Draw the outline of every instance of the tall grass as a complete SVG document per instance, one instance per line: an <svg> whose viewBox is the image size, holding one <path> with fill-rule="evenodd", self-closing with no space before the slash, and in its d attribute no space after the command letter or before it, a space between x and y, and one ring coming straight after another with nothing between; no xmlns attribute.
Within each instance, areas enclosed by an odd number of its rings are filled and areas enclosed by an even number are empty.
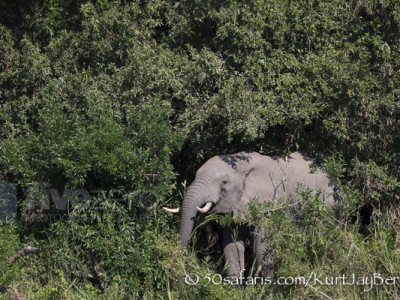
<svg viewBox="0 0 400 300"><path fill-rule="evenodd" d="M40 247L40 252L20 259L12 265L6 261L24 244L36 242L34 238L25 238L21 244L18 226L0 225L0 289L0 299L15 299L19 297L29 299L231 299L397 299L400 295L400 239L399 210L394 208L384 212L375 210L371 224L364 230L360 230L360 223L358 219L350 218L346 211L338 220L330 209L322 205L317 198L305 195L300 205L290 211L282 209L269 209L263 206L250 207L250 211L265 230L266 238L272 246L275 268L269 281L258 279L257 284L253 283L254 278L246 277L241 284L224 282L224 271L221 251L212 251L219 247L219 242L207 250L208 255L199 256L196 246L185 250L179 245L176 234L171 233L166 236L152 236L154 244L148 246L154 248L152 256L147 257L144 249L141 263L145 269L140 269L146 277L128 278L115 277L107 279L107 285L101 288L101 284L85 272L90 272L87 264L82 266L80 275L68 273L79 271L79 264L68 270L68 262L85 262L83 247L71 237L68 239L76 244L62 243L63 237L57 239L53 236L47 240L37 241L35 245ZM144 287L135 291L124 288L130 281L136 286L141 281ZM249 271L249 276L254 273L254 261L249 259L246 266ZM136 274L131 259L125 268L132 271L124 274ZM55 265L51 255L58 255L62 261ZM106 269L102 269L104 279L112 273ZM131 246L127 243L123 246L128 253ZM198 236L202 232L198 230L195 234L199 240L204 241ZM218 223L218 218L214 216L210 220ZM136 251L141 251L138 247L131 247ZM117 257L119 265L124 262ZM148 279L152 276L156 276L153 281ZM74 230L83 230L77 226Z"/></svg>
<svg viewBox="0 0 400 300"><path fill-rule="evenodd" d="M176 273L167 272L170 279L169 295L175 295L175 299L367 299L398 299L400 295L400 244L398 211L392 209L384 213L375 212L370 226L365 230L360 230L360 220L350 219L346 213L342 213L346 218L336 220L332 211L321 204L317 198L305 197L299 206L290 212L279 210L269 210L264 207L254 207L252 212L258 210L256 219L263 220L267 240L271 243L276 267L270 280L265 284L254 284L249 280L250 284L232 285L215 282L209 282L208 278L221 278L213 270L212 259L203 261L199 265L193 255L185 256L180 263L186 266L184 272ZM197 285L188 285L184 279L186 274L196 274L200 279ZM251 269L251 261L247 267Z"/></svg>

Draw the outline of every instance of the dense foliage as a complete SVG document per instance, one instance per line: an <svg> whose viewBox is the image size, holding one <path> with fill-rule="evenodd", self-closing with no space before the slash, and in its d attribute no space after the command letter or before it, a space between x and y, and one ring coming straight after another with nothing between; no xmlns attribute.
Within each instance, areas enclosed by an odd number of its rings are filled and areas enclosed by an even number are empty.
<svg viewBox="0 0 400 300"><path fill-rule="evenodd" d="M213 155L244 150L274 155L302 151L322 162L340 189L345 208L341 216L344 227L317 227L310 232L316 238L311 246L307 235L297 234L292 223L279 213L266 218L277 225L276 230L292 238L275 240L276 258L282 267L276 271L284 275L320 270L339 273L355 270L392 274L400 265L399 243L400 157L400 3L394 0L220 1L137 1L69 0L17 1L5 0L0 2L0 182L16 182L21 188L29 183L44 183L61 191L74 188L99 189L107 192L78 205L65 220L40 222L19 203L19 222L0 226L0 295L22 294L30 298L150 298L161 297L222 299L274 294L279 298L324 295L304 287L256 287L243 290L220 286L187 286L182 278L184 272L210 272L192 257L186 261L176 245L176 221L159 210L163 203L180 204L183 181L191 180L197 167ZM368 294L357 288L343 286L339 289L327 288L325 292L335 298L399 295L397 290L376 288ZM27 244L39 246L40 251L11 265L5 260ZM359 230L357 207L375 208L372 218L364 216L363 229ZM323 223L324 217L318 211L303 222ZM110 200L117 189L124 196L120 202ZM387 256L365 261L362 256L372 257L380 253ZM315 211L310 198L311 204L302 213ZM41 216L49 211L34 211Z"/></svg>

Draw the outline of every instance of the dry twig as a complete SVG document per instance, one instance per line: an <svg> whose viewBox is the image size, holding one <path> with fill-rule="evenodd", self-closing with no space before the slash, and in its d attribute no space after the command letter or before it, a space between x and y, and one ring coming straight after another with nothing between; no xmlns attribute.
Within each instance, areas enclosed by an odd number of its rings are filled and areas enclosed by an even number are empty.
<svg viewBox="0 0 400 300"><path fill-rule="evenodd" d="M39 250L38 248L30 246L27 246L20 250L13 256L8 260L8 263L12 264L13 263L21 257L26 256Z"/></svg>

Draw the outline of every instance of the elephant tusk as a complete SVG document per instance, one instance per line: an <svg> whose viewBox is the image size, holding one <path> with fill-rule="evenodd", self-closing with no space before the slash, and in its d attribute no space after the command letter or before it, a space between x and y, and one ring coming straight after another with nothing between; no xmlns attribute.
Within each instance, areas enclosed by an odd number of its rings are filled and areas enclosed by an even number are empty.
<svg viewBox="0 0 400 300"><path fill-rule="evenodd" d="M207 213L211 208L213 204L212 202L207 202L205 206L201 208L199 207L197 207L197 210L201 213Z"/></svg>
<svg viewBox="0 0 400 300"><path fill-rule="evenodd" d="M163 207L164 210L171 213L179 213L180 211L180 207L176 208L171 208Z"/></svg>

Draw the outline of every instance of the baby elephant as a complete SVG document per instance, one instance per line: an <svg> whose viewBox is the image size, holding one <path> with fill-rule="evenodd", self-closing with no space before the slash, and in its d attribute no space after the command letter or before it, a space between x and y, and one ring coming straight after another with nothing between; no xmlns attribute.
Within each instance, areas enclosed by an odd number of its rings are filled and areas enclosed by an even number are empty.
<svg viewBox="0 0 400 300"><path fill-rule="evenodd" d="M186 192L181 209L165 209L169 212L181 212L180 240L184 246L188 244L194 225L197 213L232 213L235 217L254 198L261 202L272 201L279 201L296 197L296 190L299 184L304 185L314 191L320 191L324 201L328 204L334 204L333 189L327 176L319 171L311 172L310 167L312 162L299 153L293 153L287 157L271 157L252 152L252 153L241 152L236 154L216 156L210 159L197 171L195 179ZM263 266L268 266L268 260L265 256L267 251L261 231L256 227L251 232L243 226L236 228L223 228L223 239L224 255L228 268L227 272L229 277L240 277L245 266L244 257L245 248L243 242L248 237L252 237L256 256L256 260L259 272Z"/></svg>

